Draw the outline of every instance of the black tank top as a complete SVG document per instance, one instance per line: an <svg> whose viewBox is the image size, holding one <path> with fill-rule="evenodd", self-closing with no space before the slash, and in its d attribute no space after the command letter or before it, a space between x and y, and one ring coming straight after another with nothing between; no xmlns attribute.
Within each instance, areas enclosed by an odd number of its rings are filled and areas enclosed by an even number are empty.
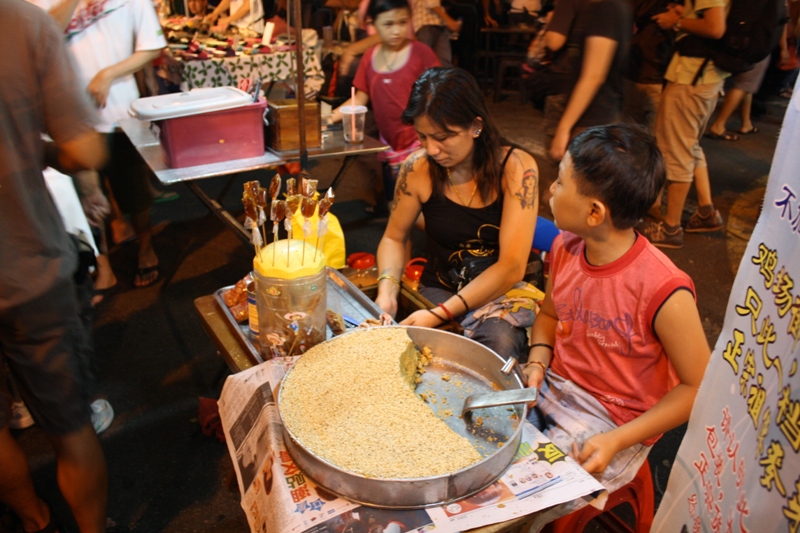
<svg viewBox="0 0 800 533"><path fill-rule="evenodd" d="M449 270L460 265L462 258L469 255L480 256L499 256L499 228L502 214L503 196L502 188L495 201L488 205L478 208L470 208L457 203L442 195L432 195L422 208L425 220L427 262L421 278L422 284L428 287L437 287L449 290L455 290L446 275ZM508 150L501 167L501 175L504 171L506 162L514 148Z"/></svg>

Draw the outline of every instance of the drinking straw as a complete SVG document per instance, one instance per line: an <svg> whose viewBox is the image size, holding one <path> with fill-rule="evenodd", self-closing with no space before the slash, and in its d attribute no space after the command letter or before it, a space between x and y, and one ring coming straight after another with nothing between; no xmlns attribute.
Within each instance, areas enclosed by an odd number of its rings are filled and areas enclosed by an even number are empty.
<svg viewBox="0 0 800 533"><path fill-rule="evenodd" d="M355 141L355 130L356 132L355 123L355 96L356 90L354 86L351 86L351 103L350 107L351 123L351 141Z"/></svg>

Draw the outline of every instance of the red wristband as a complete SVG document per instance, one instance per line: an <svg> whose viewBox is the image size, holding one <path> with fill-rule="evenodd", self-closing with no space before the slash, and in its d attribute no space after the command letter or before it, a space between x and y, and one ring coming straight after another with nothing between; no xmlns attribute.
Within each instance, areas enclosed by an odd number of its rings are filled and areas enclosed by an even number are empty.
<svg viewBox="0 0 800 533"><path fill-rule="evenodd" d="M441 303L440 304L439 302L438 307L442 308L449 320L454 321L455 319L454 315Z"/></svg>

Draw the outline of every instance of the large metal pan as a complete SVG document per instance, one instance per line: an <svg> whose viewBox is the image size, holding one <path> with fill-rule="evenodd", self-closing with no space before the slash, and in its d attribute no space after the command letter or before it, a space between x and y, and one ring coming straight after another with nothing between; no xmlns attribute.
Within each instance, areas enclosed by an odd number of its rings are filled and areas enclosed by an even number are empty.
<svg viewBox="0 0 800 533"><path fill-rule="evenodd" d="M339 468L306 449L284 425L285 444L296 464L318 484L347 499L358 503L384 508L408 509L439 505L474 494L497 480L513 460L521 437L521 422L527 415L527 407L523 405L493 407L475 410L469 420L458 417L465 399L470 395L502 390L519 389L525 387L516 371L507 375L500 371L505 362L499 355L480 344L462 336L434 329L405 326L390 326L404 328L419 350L427 346L433 351L434 359L422 376L416 392L427 394L432 409L453 430L470 440L482 456L481 460L464 469L444 475L424 478L404 479L370 478ZM279 393L278 404L280 410L281 397Z"/></svg>

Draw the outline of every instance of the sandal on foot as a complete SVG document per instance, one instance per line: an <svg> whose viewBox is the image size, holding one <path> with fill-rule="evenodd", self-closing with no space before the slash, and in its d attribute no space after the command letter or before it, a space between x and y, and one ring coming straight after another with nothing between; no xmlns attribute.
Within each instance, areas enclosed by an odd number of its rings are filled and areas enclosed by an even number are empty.
<svg viewBox="0 0 800 533"><path fill-rule="evenodd" d="M169 191L163 190L165 191L160 191L158 195L154 199L154 203L161 203L176 200L180 197L178 192L173 191Z"/></svg>
<svg viewBox="0 0 800 533"><path fill-rule="evenodd" d="M722 134L718 134L711 131L707 131L703 136L715 140L734 141L738 141L739 139L738 135L728 131L724 131Z"/></svg>
<svg viewBox="0 0 800 533"><path fill-rule="evenodd" d="M159 265L155 265L150 267L138 267L134 279L134 286L137 288L144 288L148 287L152 285L157 282L160 276ZM144 282L144 278L146 278L153 273L157 274L150 280ZM136 283L137 279L142 283L139 284Z"/></svg>
<svg viewBox="0 0 800 533"><path fill-rule="evenodd" d="M754 126L752 129L745 131L739 130L736 132L740 135L748 135L755 134L759 132L758 128Z"/></svg>
<svg viewBox="0 0 800 533"><path fill-rule="evenodd" d="M117 289L117 283L109 287L101 289L94 289L94 295L92 299L92 307L97 307L113 294ZM100 297L98 301L94 299Z"/></svg>

